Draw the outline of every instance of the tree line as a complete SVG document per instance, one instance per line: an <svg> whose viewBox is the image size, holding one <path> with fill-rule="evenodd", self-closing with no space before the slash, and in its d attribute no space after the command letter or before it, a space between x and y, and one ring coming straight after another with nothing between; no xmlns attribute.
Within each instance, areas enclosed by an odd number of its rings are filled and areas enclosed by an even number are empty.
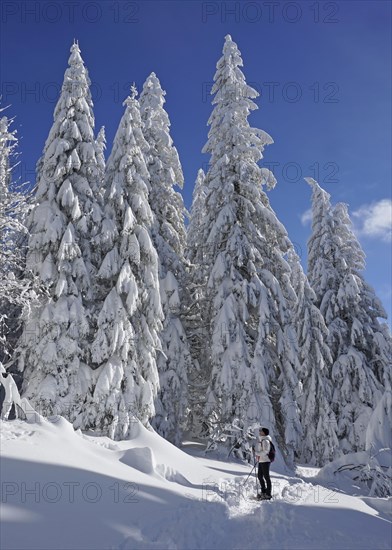
<svg viewBox="0 0 392 550"><path fill-rule="evenodd" d="M75 427L118 439L131 437L135 419L153 427L166 439L179 446L185 431L195 437L208 437L216 428L238 423L245 429L256 423L269 425L288 463L296 459L320 465L343 454L365 449L365 431L378 402L391 390L391 336L382 304L362 275L366 261L344 204L331 205L330 196L312 178L307 179L312 191L312 230L308 245L308 266L306 275L287 232L272 208L267 194L277 183L273 173L260 165L265 147L274 141L265 131L251 127L247 118L256 107L257 92L246 83L241 55L235 42L227 35L215 75L208 138L203 151L210 156L208 169L197 174L188 226L181 190L184 180L179 156L170 134L170 121L164 106L166 96L155 73L150 73L140 94L132 87L107 160L104 127L96 135L89 77L77 43L73 44L52 126L38 163L35 189L29 194L12 182L12 160L17 141L9 119L4 115L0 122L1 319L3 352L0 361L22 376L21 392L40 413L64 415Z"/></svg>

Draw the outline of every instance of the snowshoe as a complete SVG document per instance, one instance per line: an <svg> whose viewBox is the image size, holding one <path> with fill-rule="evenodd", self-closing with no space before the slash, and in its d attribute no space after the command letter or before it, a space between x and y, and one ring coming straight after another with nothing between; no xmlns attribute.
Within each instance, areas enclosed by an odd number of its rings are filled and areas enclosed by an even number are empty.
<svg viewBox="0 0 392 550"><path fill-rule="evenodd" d="M261 494L260 496L258 495L257 499L263 501L268 500L268 501L272 499L272 496L265 494Z"/></svg>

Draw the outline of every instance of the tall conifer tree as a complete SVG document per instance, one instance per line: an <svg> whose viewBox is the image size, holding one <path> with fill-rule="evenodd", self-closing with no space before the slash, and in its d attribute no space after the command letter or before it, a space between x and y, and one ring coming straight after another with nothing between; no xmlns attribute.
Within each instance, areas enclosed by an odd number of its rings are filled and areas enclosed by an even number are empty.
<svg viewBox="0 0 392 550"><path fill-rule="evenodd" d="M278 220L263 189L273 187L276 182L271 172L258 166L264 147L274 141L265 132L249 127L248 116L257 107L253 100L259 94L247 84L240 68L243 63L237 46L228 34L225 40L223 55L218 63L212 91L214 108L209 121L210 128L208 141L204 149L211 157L206 179L206 211L202 240L204 247L202 271L208 274L204 323L208 327L207 348L211 350L209 361L210 383L207 396L206 413L221 422L230 422L237 417L245 424L262 421L269 424L278 437L289 458L293 458L293 449L298 446L301 430L296 400L300 389L296 373L298 366L296 338L291 322L290 305L297 298L290 283L290 268L284 257L292 245L283 226Z"/></svg>
<svg viewBox="0 0 392 550"><path fill-rule="evenodd" d="M184 302L184 294L186 289L185 268L185 246L186 234L184 221L185 209L181 194L175 190L175 186L183 188L184 179L178 154L170 134L170 123L168 115L164 108L165 94L155 73L151 73L144 84L140 99L141 113L144 135L149 147L146 157L146 162L150 177L149 203L154 215L152 229L152 240L158 254L160 292L164 317L160 337L162 352L156 357L161 386L156 405L156 414L153 424L161 435L178 445L181 441L188 398L187 385L187 377L191 367L191 358L188 341L183 322Z"/></svg>
<svg viewBox="0 0 392 550"><path fill-rule="evenodd" d="M29 221L30 236L28 246L27 265L47 289L47 295L33 311L25 325L21 341L21 350L19 366L24 372L23 392L37 409L48 414L58 412L73 422L80 413L90 375L90 312L95 299L92 282L96 269L97 254L94 249L102 217L95 144L93 106L89 87L90 81L77 43L73 43L68 68L65 73L61 94L54 112L54 121L37 168L37 181L36 204Z"/></svg>
<svg viewBox="0 0 392 550"><path fill-rule="evenodd" d="M378 318L386 318L386 314L373 289L366 283L361 272L365 266L365 255L352 229L346 205L338 204L334 207L331 206L330 197L312 178L307 178L308 183L312 186L312 233L308 245L308 273L309 281L316 294L316 304L323 316L329 331L328 343L332 357L331 379L333 387L331 403L338 423L338 433L341 449L346 453L365 449L366 428L373 410L384 391L390 389L391 381L391 336L385 325L380 322Z"/></svg>
<svg viewBox="0 0 392 550"><path fill-rule="evenodd" d="M125 111L119 125L107 164L105 184L105 217L102 228L104 257L97 276L97 282L103 304L98 315L96 335L92 345L92 364L96 367L94 375L96 380L92 394L85 408L83 425L116 439L126 438L132 434L132 423L137 419L146 425L154 414L154 402L159 386L156 358L160 346L158 334L161 328L162 313L158 277L158 257L151 238L153 215L148 200L150 184L145 158L149 147L143 135L139 104L136 90L133 86L131 95L124 101Z"/></svg>
<svg viewBox="0 0 392 550"><path fill-rule="evenodd" d="M301 266L299 258L293 250L289 255L289 261L292 272L292 282L297 295L297 302L294 309L293 324L296 329L299 348L299 360L300 366L299 375L303 390L298 402L301 414L301 422L304 432L296 455L305 463L314 464L322 466L328 461L338 457L339 442L337 436L337 422L331 406L332 389L331 376L332 360L328 344L329 333L321 313L315 304L316 297Z"/></svg>

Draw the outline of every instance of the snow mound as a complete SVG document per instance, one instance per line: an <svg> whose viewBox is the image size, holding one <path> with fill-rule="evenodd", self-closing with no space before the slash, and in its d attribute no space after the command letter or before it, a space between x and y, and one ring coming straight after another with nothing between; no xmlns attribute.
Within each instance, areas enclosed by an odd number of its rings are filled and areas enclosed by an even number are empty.
<svg viewBox="0 0 392 550"><path fill-rule="evenodd" d="M179 484L183 486L191 486L191 484L178 470L164 464L159 464L156 468L156 472L163 478L168 481Z"/></svg>
<svg viewBox="0 0 392 550"><path fill-rule="evenodd" d="M386 497L391 496L392 490L392 468L383 466L383 462L388 461L384 455L389 455L389 465L390 463L390 449L373 456L367 451L352 453L347 454L321 468L318 474L314 477L314 481L320 483L326 483L346 492L353 495L372 496Z"/></svg>
<svg viewBox="0 0 392 550"><path fill-rule="evenodd" d="M156 469L155 460L151 449L147 447L143 447L141 448L136 448L130 449L122 453L122 455L120 458L120 462L132 467L137 470L146 474L154 474Z"/></svg>

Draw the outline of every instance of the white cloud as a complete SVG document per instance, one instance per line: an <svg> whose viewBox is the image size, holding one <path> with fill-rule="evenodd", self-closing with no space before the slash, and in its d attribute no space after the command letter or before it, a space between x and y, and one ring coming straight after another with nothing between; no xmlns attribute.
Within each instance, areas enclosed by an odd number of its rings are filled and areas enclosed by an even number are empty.
<svg viewBox="0 0 392 550"><path fill-rule="evenodd" d="M304 226L308 224L312 221L312 209L310 208L304 212L303 213L301 216L301 222Z"/></svg>
<svg viewBox="0 0 392 550"><path fill-rule="evenodd" d="M379 238L386 242L392 242L392 200L388 199L383 199L377 202L363 205L357 210L352 213L352 215L355 221L355 227L357 235L366 236L372 238Z"/></svg>

